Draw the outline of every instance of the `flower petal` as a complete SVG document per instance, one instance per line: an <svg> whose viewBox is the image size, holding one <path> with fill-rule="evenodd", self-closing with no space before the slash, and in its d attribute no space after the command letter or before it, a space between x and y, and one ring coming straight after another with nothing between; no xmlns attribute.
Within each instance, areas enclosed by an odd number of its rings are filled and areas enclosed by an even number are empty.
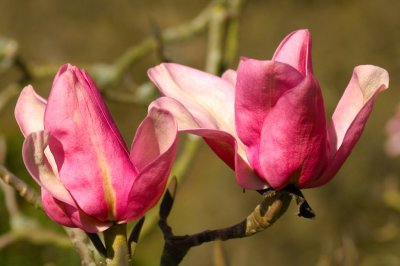
<svg viewBox="0 0 400 266"><path fill-rule="evenodd" d="M216 152L219 157L233 169L235 168L234 163L234 147L231 140L232 136L228 133L219 130L206 128L202 128L189 111L180 103L172 98L166 97L162 97L150 103L149 110L156 108L167 110L173 115L177 122L179 131L186 132L201 136L206 135L210 132L218 132L214 134L222 134L224 135L222 143L220 138L209 138L207 142L211 148ZM230 136L229 139L226 139L225 135ZM219 147L223 146L224 148Z"/></svg>
<svg viewBox="0 0 400 266"><path fill-rule="evenodd" d="M332 123L329 129L331 144L333 153L337 151L340 147L350 126L360 111L375 94L388 88L389 78L387 71L378 67L370 65L362 65L355 68L351 79L345 91L336 108L332 117ZM365 118L365 120L360 122L365 124L369 114ZM358 139L359 136L353 136Z"/></svg>
<svg viewBox="0 0 400 266"><path fill-rule="evenodd" d="M21 131L25 137L31 133L37 131L43 130L44 128L43 122L46 105L46 101L36 93L31 85L27 85L21 92L16 105L15 110L15 114L16 120L19 126Z"/></svg>
<svg viewBox="0 0 400 266"><path fill-rule="evenodd" d="M298 184L300 188L311 182L315 178L319 177L328 160L327 139L325 115L323 101L319 85L310 74L305 80L296 87L286 92L278 101L265 118L261 138L259 157L260 164L262 171L262 175L274 189L281 189L290 183Z"/></svg>
<svg viewBox="0 0 400 266"><path fill-rule="evenodd" d="M202 128L214 128L234 134L234 119L233 115L234 109L234 89L230 83L225 80L207 73L181 65L168 63L170 64L161 64L153 68L149 69L148 74L150 78L156 85L164 95L175 99L184 105L193 116Z"/></svg>
<svg viewBox="0 0 400 266"><path fill-rule="evenodd" d="M289 65L277 62L269 61L262 61L251 59L242 59L239 65L238 69L235 102L235 110L236 128L239 138L246 146L247 156L251 164L257 171L261 172L258 159L259 146L264 119L281 96L287 91L298 85L304 78L301 74Z"/></svg>
<svg viewBox="0 0 400 266"><path fill-rule="evenodd" d="M184 131L188 129L200 128L202 123L197 121L185 106L173 98L167 97L161 97L151 102L148 109L149 111L154 108L166 110L170 112L173 116L177 122L178 130L180 131Z"/></svg>
<svg viewBox="0 0 400 266"><path fill-rule="evenodd" d="M118 220L119 215L125 215L117 212L117 207L127 204L127 198L137 172L130 160L128 152L107 108L93 82L86 73L73 66L67 65L61 68L54 82L48 102L45 114L45 129L51 132L49 146L57 164L61 181L71 194L81 209L89 215L103 221Z"/></svg>
<svg viewBox="0 0 400 266"><path fill-rule="evenodd" d="M240 152L240 147L237 140L233 136L226 132L222 131L206 129L195 129L191 130L186 130L186 132L200 136L202 136L206 142L215 153L229 166L235 171L235 175L237 183L244 189L256 190L268 188L269 186L266 181L260 178L251 167L245 158L246 158L244 152Z"/></svg>
<svg viewBox="0 0 400 266"><path fill-rule="evenodd" d="M274 55L273 60L291 65L293 67L305 76L312 72L311 47L311 40L310 31L303 29L291 33L281 42Z"/></svg>
<svg viewBox="0 0 400 266"><path fill-rule="evenodd" d="M236 85L237 73L235 70L229 69L227 70L223 73L223 74L221 78L229 82L233 87L234 89Z"/></svg>
<svg viewBox="0 0 400 266"><path fill-rule="evenodd" d="M165 110L154 107L149 110L148 115L141 124L138 129L134 140L132 144L131 153L131 157L132 161L140 171L138 176L134 180L134 182L128 198L129 203L127 207L126 215L123 220L127 222L140 217L159 200L163 192L176 155L178 140L177 125L171 113Z"/></svg>
<svg viewBox="0 0 400 266"><path fill-rule="evenodd" d="M51 193L48 192L45 188L41 188L41 192L42 204L44 210L49 217L54 221L62 225L69 227L75 227L75 225L72 221L70 217L66 213L63 208L64 203L60 201L53 197Z"/></svg>
<svg viewBox="0 0 400 266"><path fill-rule="evenodd" d="M69 227L76 227L80 228L85 231L91 233L95 233L103 231L110 227L113 224L110 222L101 222L87 215L80 210L76 207L65 203L58 200L51 195L46 189L42 188L41 194L42 196L42 204L44 209L46 213L51 219L60 224Z"/></svg>
<svg viewBox="0 0 400 266"><path fill-rule="evenodd" d="M204 137L205 140L210 147L228 166L235 170L236 178L240 186L247 189L261 189L266 187L266 183L256 175L247 162L243 144L234 137L230 133L219 130L206 128L202 128L188 110L180 103L174 99L166 97L161 97L150 104L149 109L156 108L164 109L170 111L178 123L179 131L185 132Z"/></svg>
<svg viewBox="0 0 400 266"><path fill-rule="evenodd" d="M149 114L143 121L137 130L136 134L132 143L130 156L131 160L139 172L149 164L159 157L159 156L167 151L171 146L175 144L177 137L177 124L174 118L170 112L164 109L160 109L153 105L149 110Z"/></svg>
<svg viewBox="0 0 400 266"><path fill-rule="evenodd" d="M375 101L378 94L382 91L388 88L389 82L389 77L387 71L379 67L368 65L363 65L355 68L353 74L352 78L336 108L332 118L332 123L329 129L331 148L332 149L330 162L322 177L314 183L309 186L312 187L319 186L326 183L335 175L351 152L361 135L372 110Z"/></svg>
<svg viewBox="0 0 400 266"><path fill-rule="evenodd" d="M74 204L74 201L68 191L64 186L59 179L57 174L53 172L45 155L45 150L48 144L48 133L44 131L37 131L39 132L34 132L28 135L25 140L23 146L23 159L26 167L32 176L38 183L42 187L47 191L52 194L52 196L63 202L70 204Z"/></svg>

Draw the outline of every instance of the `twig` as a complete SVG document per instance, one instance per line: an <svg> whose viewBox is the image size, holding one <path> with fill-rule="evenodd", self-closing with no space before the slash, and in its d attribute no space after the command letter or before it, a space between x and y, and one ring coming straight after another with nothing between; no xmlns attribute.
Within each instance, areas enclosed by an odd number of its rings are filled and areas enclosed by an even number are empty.
<svg viewBox="0 0 400 266"><path fill-rule="evenodd" d="M226 26L225 22L228 16L226 8L222 5L216 5L211 11L211 17L209 25L208 46L207 58L206 63L205 70L210 73L215 74L220 74L222 69L221 70L222 64L222 53L224 45L224 41Z"/></svg>
<svg viewBox="0 0 400 266"><path fill-rule="evenodd" d="M64 227L64 229L69 237L74 247L80 256L82 266L96 266L96 264L95 251L88 248L90 246L90 242L87 237L85 233L81 230L76 228L70 228Z"/></svg>
<svg viewBox="0 0 400 266"><path fill-rule="evenodd" d="M38 193L24 182L9 171L8 172L7 168L2 165L0 165L0 178L7 184L11 185L19 194L22 197L28 202L37 207L40 207L41 205L40 197Z"/></svg>
<svg viewBox="0 0 400 266"><path fill-rule="evenodd" d="M264 230L269 227L286 212L291 200L291 193L284 191L279 191L269 190L263 194L264 199L244 221L229 227L215 230L208 230L193 235L175 236L167 222L167 218L172 206L175 193L175 189L167 189L160 211L160 220L159 225L164 235L165 243L161 261L161 266L174 266L179 264L187 253L192 247L200 245L204 243L219 240L225 241L230 239L248 237Z"/></svg>
<svg viewBox="0 0 400 266"><path fill-rule="evenodd" d="M5 247L5 245L10 244L17 241L30 241L31 243L42 244L50 244L59 246L67 248L71 246L70 240L66 237L58 233L54 232L35 226L29 227L14 229L0 237L0 249Z"/></svg>
<svg viewBox="0 0 400 266"><path fill-rule="evenodd" d="M228 23L226 33L226 38L224 52L222 65L224 68L228 68L232 67L236 59L238 49L238 45L239 25L239 17L241 13L240 11L242 10L246 0L228 0L228 4L230 13L227 19Z"/></svg>

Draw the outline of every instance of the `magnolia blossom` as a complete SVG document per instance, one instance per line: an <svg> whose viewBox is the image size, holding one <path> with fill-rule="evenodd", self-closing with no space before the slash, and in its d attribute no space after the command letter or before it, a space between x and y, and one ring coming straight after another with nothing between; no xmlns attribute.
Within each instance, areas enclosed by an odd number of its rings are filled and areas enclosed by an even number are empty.
<svg viewBox="0 0 400 266"><path fill-rule="evenodd" d="M355 68L351 79L329 122L326 121L323 100L320 87L313 73L311 57L311 38L308 30L299 30L290 34L282 41L271 60L264 61L242 57L237 70L229 70L219 77L177 64L161 64L148 71L149 77L165 96L152 103L150 108L158 107L168 109L178 121L178 129L202 136L214 152L234 170L238 184L246 189L262 189L270 186L279 190L292 183L300 188L308 188L323 185L334 176L350 153L361 135L378 93L388 87L388 73L384 69L370 65L362 65Z"/></svg>
<svg viewBox="0 0 400 266"><path fill-rule="evenodd" d="M19 97L15 111L15 117L25 138L23 149L23 160L29 172L41 187L41 192L43 207L48 216L56 222L69 227L78 227L88 232L98 232L106 229L113 223L123 223L139 218L156 203L163 192L176 153L177 137L177 125L171 114L156 107L151 108L148 115L138 128L129 152L100 94L92 80L86 72L70 65L63 65L55 78L48 101L36 94L32 86L25 87Z"/></svg>

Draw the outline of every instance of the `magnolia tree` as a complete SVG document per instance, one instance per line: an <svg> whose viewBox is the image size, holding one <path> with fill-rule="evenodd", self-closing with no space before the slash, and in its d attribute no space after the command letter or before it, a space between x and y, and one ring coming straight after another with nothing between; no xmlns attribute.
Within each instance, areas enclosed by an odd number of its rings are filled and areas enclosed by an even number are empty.
<svg viewBox="0 0 400 266"><path fill-rule="evenodd" d="M22 158L28 172L40 187L40 205L51 220L65 227L85 265L130 265L146 218L158 223L164 237L164 247L160 261L160 265L178 265L192 248L206 242L251 236L264 230L277 221L289 206L292 198L296 199L300 217L311 218L315 215L300 190L322 186L332 179L348 157L361 136L378 94L388 88L389 78L385 69L371 65L356 66L348 84L330 119L326 122L326 114L321 89L313 71L311 52L312 48L310 32L304 28L288 34L279 45L271 59L263 60L242 57L236 69L226 69L221 76L217 73L225 66L220 58L211 57L206 72L172 62L164 62L147 70L149 78L159 91L161 96L148 104L148 113L138 127L131 145L127 147L95 83L86 71L68 64L61 66L55 76L48 99L41 98L29 84L21 90L15 108L15 118L25 139L22 148ZM174 200L179 172L172 169L190 155L187 148L199 144L199 139L190 139L188 143L181 142L181 154L176 160L176 154L179 147L178 132L200 136L216 155L214 159L220 159L234 171L237 186L260 195L260 204L240 222L220 229L203 231L192 235L176 236L167 222ZM209 15L204 23L210 26L210 49L222 49L219 29L228 17L231 23L237 23L238 5L232 10L211 5L206 11ZM1 165L1 178L11 185L29 201L35 203L36 192ZM101 85L112 81L121 71L110 68L105 73L104 66L93 72L100 76L113 73L99 78ZM168 32L144 44L154 48L156 43L169 41ZM3 143L0 147L0 158L4 158L5 148Z"/></svg>

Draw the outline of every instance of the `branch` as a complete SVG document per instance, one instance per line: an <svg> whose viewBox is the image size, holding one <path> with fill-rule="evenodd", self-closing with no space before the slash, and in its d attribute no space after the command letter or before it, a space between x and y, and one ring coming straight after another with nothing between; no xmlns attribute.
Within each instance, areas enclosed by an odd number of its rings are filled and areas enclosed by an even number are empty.
<svg viewBox="0 0 400 266"><path fill-rule="evenodd" d="M36 207L40 207L41 205L40 195L32 188L24 182L9 171L8 172L7 168L2 165L0 165L0 178L7 184L13 187L19 194L22 197L28 202L35 206Z"/></svg>
<svg viewBox="0 0 400 266"><path fill-rule="evenodd" d="M244 6L246 0L228 0L228 4L230 11L229 17L228 18L228 22L226 34L226 40L224 50L223 60L222 64L224 68L230 68L235 62L237 54L238 48L239 23L239 17Z"/></svg>
<svg viewBox="0 0 400 266"><path fill-rule="evenodd" d="M290 193L285 191L279 191L269 190L263 194L263 200L246 219L239 223L229 227L220 229L204 231L193 235L175 236L167 222L167 217L172 207L176 189L173 185L167 191L163 199L162 207L160 210L160 220L159 225L164 235L165 243L161 261L161 266L174 266L179 264L187 253L191 248L202 244L208 242L219 240L225 241L230 239L247 237L263 231L269 227L286 212L292 197Z"/></svg>
<svg viewBox="0 0 400 266"><path fill-rule="evenodd" d="M82 266L95 266L99 264L97 263L96 262L96 250L92 248L90 248L91 244L85 232L77 228L70 228L64 227L65 232L66 232L70 239L70 240L80 257Z"/></svg>
<svg viewBox="0 0 400 266"><path fill-rule="evenodd" d="M64 235L34 226L33 227L29 227L14 229L5 234L0 237L0 250L5 247L5 246L17 241L28 241L32 243L39 244L50 244L59 246L67 248L71 246L70 240L66 237Z"/></svg>

